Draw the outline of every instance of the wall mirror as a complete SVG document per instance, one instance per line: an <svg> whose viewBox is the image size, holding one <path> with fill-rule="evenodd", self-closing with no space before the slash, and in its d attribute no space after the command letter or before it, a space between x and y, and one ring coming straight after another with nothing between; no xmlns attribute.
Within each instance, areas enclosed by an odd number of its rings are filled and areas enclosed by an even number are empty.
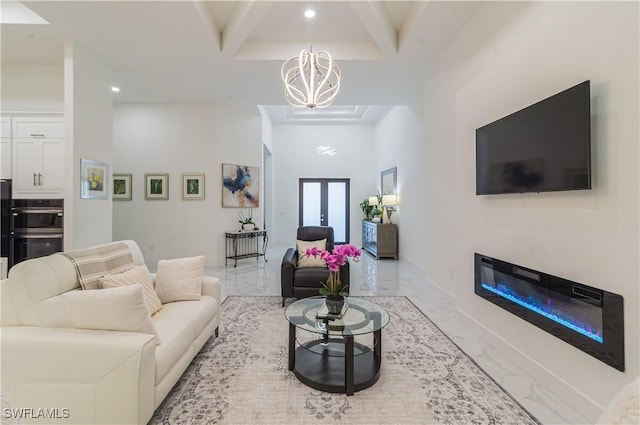
<svg viewBox="0 0 640 425"><path fill-rule="evenodd" d="M397 193L397 167L394 167L387 170L381 172L381 194L388 194L393 193L393 194Z"/></svg>

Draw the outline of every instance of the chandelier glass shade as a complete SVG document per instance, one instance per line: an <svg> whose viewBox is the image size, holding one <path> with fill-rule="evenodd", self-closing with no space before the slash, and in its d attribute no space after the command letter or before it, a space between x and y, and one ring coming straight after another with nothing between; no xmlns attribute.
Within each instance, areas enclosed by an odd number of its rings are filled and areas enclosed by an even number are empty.
<svg viewBox="0 0 640 425"><path fill-rule="evenodd" d="M340 84L340 70L327 51L312 52L303 49L298 56L293 56L285 61L281 70L281 74L285 87L285 98L293 107L321 108L329 106L337 95Z"/></svg>

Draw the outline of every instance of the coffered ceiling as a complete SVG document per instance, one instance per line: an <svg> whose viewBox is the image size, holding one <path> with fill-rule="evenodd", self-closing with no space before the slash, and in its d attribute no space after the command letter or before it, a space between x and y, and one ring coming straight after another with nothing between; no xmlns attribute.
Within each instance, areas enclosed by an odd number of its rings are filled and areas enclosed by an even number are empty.
<svg viewBox="0 0 640 425"><path fill-rule="evenodd" d="M316 117L308 112L279 107L286 104L279 70L284 60L305 48L328 51L341 68L342 80L340 91L334 102L333 115L344 119L375 120L388 105L420 103L423 94L421 89L426 67L442 47L481 6L482 2L428 1L148 1L24 1L25 5L46 20L51 25L1 24L1 65L25 65L62 64L64 42L71 42L101 61L113 71L113 83L122 89L113 96L117 103L150 102L229 102L253 108L263 104L274 120L312 120ZM310 7L316 11L316 17L310 20L303 17L304 10Z"/></svg>

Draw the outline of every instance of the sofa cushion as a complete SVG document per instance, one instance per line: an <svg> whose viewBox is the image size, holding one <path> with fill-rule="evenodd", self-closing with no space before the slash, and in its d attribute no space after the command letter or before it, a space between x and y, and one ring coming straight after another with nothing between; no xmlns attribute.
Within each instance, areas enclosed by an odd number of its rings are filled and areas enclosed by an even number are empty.
<svg viewBox="0 0 640 425"><path fill-rule="evenodd" d="M144 295L143 287L139 285L128 286L89 291L70 291L60 296L67 311L74 327L85 329L128 331L158 335L150 315Z"/></svg>
<svg viewBox="0 0 640 425"><path fill-rule="evenodd" d="M296 245L298 253L298 259L297 266L298 268L315 267L322 267L326 266L326 261L318 256L306 256L306 250L315 247L319 250L326 250L326 239L321 240L313 241L309 241L297 240Z"/></svg>
<svg viewBox="0 0 640 425"><path fill-rule="evenodd" d="M159 260L156 276L156 291L160 299L163 304L178 301L195 300L199 300L201 296L202 286L202 280L205 256L197 256L167 260Z"/></svg>
<svg viewBox="0 0 640 425"><path fill-rule="evenodd" d="M200 300L179 302L166 304L152 319L159 336L164 343L156 348L156 365L155 384L159 383L166 375L176 362L182 357L194 340L205 328L218 313L218 303L214 298L207 296L202 296Z"/></svg>
<svg viewBox="0 0 640 425"><path fill-rule="evenodd" d="M76 289L80 287L75 268L68 258L59 254L55 254L48 256L27 260L14 265L9 271L9 279L2 284L6 286L6 294L12 305L18 324L24 326L71 326L63 306L57 296L62 293Z"/></svg>
<svg viewBox="0 0 640 425"><path fill-rule="evenodd" d="M162 304L154 288L148 269L145 265L139 265L130 270L125 272L99 278L99 283L102 288L111 288L136 284L139 284L143 286L145 298L148 304L151 315L154 314L162 308Z"/></svg>

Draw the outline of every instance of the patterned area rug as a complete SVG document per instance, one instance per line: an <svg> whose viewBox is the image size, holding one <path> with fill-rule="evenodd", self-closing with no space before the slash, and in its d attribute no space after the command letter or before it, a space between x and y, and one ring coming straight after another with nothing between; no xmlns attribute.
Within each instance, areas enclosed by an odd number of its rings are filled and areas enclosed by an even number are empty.
<svg viewBox="0 0 640 425"><path fill-rule="evenodd" d="M390 314L391 322L383 331L383 355L380 379L376 384L351 396L321 392L305 386L288 369L288 323L284 316L280 297L230 297L222 304L222 322L219 338L208 341L152 418L149 424L232 424L236 425L271 424L451 424L540 424L533 417L490 378L405 297L366 297L371 301L384 307Z"/></svg>

